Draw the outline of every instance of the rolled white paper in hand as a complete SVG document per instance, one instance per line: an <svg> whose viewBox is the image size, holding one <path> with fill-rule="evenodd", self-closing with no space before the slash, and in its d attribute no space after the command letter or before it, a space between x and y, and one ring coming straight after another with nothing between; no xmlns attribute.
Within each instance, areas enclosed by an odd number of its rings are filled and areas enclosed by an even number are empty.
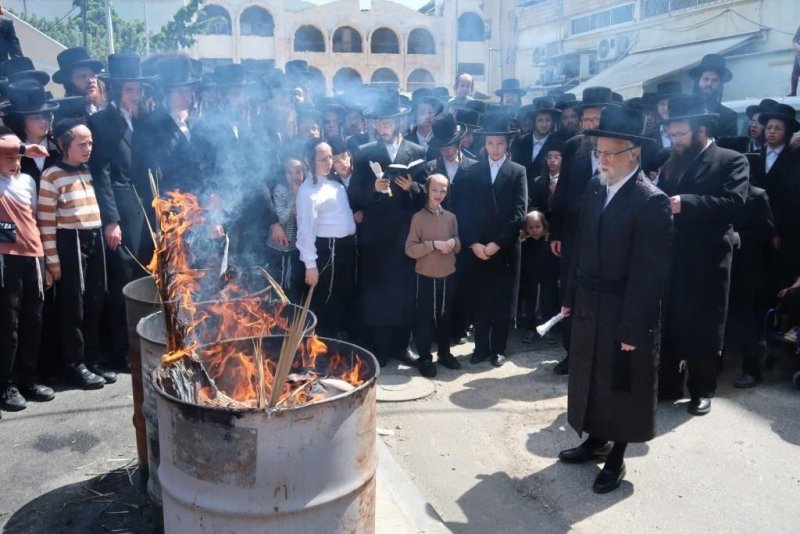
<svg viewBox="0 0 800 534"><path fill-rule="evenodd" d="M557 324L566 317L560 312L554 316L544 323L536 327L537 333L541 336L543 336Z"/></svg>

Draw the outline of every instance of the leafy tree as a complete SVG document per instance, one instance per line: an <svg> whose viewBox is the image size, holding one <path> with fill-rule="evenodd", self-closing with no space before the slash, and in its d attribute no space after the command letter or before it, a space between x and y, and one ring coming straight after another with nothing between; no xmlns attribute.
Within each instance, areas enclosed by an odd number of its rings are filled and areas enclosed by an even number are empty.
<svg viewBox="0 0 800 534"><path fill-rule="evenodd" d="M109 54L106 21L106 0L73 0L73 10L65 17L59 20L15 13L18 17L67 47L83 46L84 19L81 9L84 4L86 8L86 20L87 48L90 55L97 58L104 58ZM165 51L173 51L192 46L195 42L197 36L204 34L208 26L214 20L203 16L202 7L206 0L190 0L187 4L180 8L172 20L150 37L150 52ZM137 19L129 22L120 17L112 7L112 20L116 52L135 53L143 56L146 48L145 27L144 21Z"/></svg>

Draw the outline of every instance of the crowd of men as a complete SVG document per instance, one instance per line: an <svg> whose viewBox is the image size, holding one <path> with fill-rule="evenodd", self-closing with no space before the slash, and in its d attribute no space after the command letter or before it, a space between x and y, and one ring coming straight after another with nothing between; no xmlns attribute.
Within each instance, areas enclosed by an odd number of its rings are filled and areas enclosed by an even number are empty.
<svg viewBox="0 0 800 534"><path fill-rule="evenodd" d="M436 376L430 345L436 340L439 364L455 370L462 365L448 350L474 333L472 364L504 365L511 327L523 328L526 343L537 337L533 327L560 310L566 318L557 329L568 355L553 371L569 376L569 421L588 441L560 455L567 462L608 459L594 490L612 491L623 477L625 444L653 438L655 401L682 398L687 381L691 414L709 413L723 350L741 354L743 368L734 385L749 388L763 381L763 315L780 300L793 318L800 267L800 161L791 138L800 128L793 107L767 99L747 109L748 131L737 132L737 114L722 104L723 87L733 79L722 56L709 55L688 72L695 85L686 95L678 82L658 83L657 91L625 101L607 87L589 87L579 96L559 91L524 102L527 92L516 79L503 80L494 103L473 99L473 78L462 73L451 88L418 89L407 98L392 87L354 86L330 98L314 81L306 61L289 61L282 70L262 61L223 65L204 75L198 63L176 53L146 58L114 53L105 64L78 47L61 52L53 82L64 85L66 98L49 99L44 87L51 79L24 57L10 59L0 66L5 98L0 148L18 167L36 183L44 260L24 268L0 270L2 410L23 410L26 400L50 400L55 395L42 379L59 375L86 389L103 387L126 368L127 340L122 286L141 275L153 252L147 225L153 175L161 194L177 189L195 194L208 209L209 232L197 231L192 244L198 268L220 252L219 241L228 240L233 265L265 267L296 301L313 285L319 333L361 342L385 365L392 358L416 365L424 376ZM8 266L15 254L13 220L0 220L0 250ZM87 211L96 204L98 223L89 227ZM9 183L15 172L3 171L0 183Z"/></svg>

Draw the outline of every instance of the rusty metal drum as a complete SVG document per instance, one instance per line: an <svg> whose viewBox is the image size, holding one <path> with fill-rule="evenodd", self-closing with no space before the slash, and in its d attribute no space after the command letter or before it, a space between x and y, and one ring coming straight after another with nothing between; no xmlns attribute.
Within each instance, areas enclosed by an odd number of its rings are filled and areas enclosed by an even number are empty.
<svg viewBox="0 0 800 534"><path fill-rule="evenodd" d="M128 361L130 365L134 409L133 424L135 428L138 460L141 467L140 471L145 477L148 472L148 456L146 440L146 426L142 411L143 389L143 377L141 368L139 338L136 331L137 325L142 318L159 310L160 304L155 282L152 276L146 276L130 282L124 286L122 291L125 299L127 322L128 346Z"/></svg>
<svg viewBox="0 0 800 534"><path fill-rule="evenodd" d="M136 328L140 346L140 370L143 377L148 377L143 384L143 395L140 404L144 422L148 470L147 492L153 502L161 505L161 489L158 472L160 462L157 403L157 395L151 377L152 373L160 366L166 350L166 336L164 330L163 312L159 311L141 319ZM288 324L294 316L300 312L300 307L293 304L284 304L277 301L261 300L257 298L240 299L240 301L253 300L267 312L281 318L281 324ZM318 320L312 312L308 312L304 331L308 336L314 332ZM199 341L206 343L213 341L216 334L209 328L202 331L206 338ZM271 334L282 334L286 330L277 325ZM198 303L198 308L214 302L208 303Z"/></svg>
<svg viewBox="0 0 800 534"><path fill-rule="evenodd" d="M338 340L323 339L329 348L344 356L358 354L366 363L365 381L352 390L314 403L270 410L218 408L184 401L160 369L153 374L158 398L161 461L159 470L162 492L165 532L171 534L194 533L306 533L310 534L371 533L375 531L375 477L377 465L376 438L376 380L379 370L376 359L364 349ZM281 338L273 340L276 356Z"/></svg>

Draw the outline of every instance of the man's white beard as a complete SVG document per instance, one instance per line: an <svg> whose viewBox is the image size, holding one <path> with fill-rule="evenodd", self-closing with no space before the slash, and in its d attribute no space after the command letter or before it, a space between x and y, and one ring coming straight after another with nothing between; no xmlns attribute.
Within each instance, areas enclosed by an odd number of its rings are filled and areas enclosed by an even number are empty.
<svg viewBox="0 0 800 534"><path fill-rule="evenodd" d="M608 186L609 184L609 178L608 174L601 171L599 172L598 173L598 177L600 181L600 183L604 186Z"/></svg>

